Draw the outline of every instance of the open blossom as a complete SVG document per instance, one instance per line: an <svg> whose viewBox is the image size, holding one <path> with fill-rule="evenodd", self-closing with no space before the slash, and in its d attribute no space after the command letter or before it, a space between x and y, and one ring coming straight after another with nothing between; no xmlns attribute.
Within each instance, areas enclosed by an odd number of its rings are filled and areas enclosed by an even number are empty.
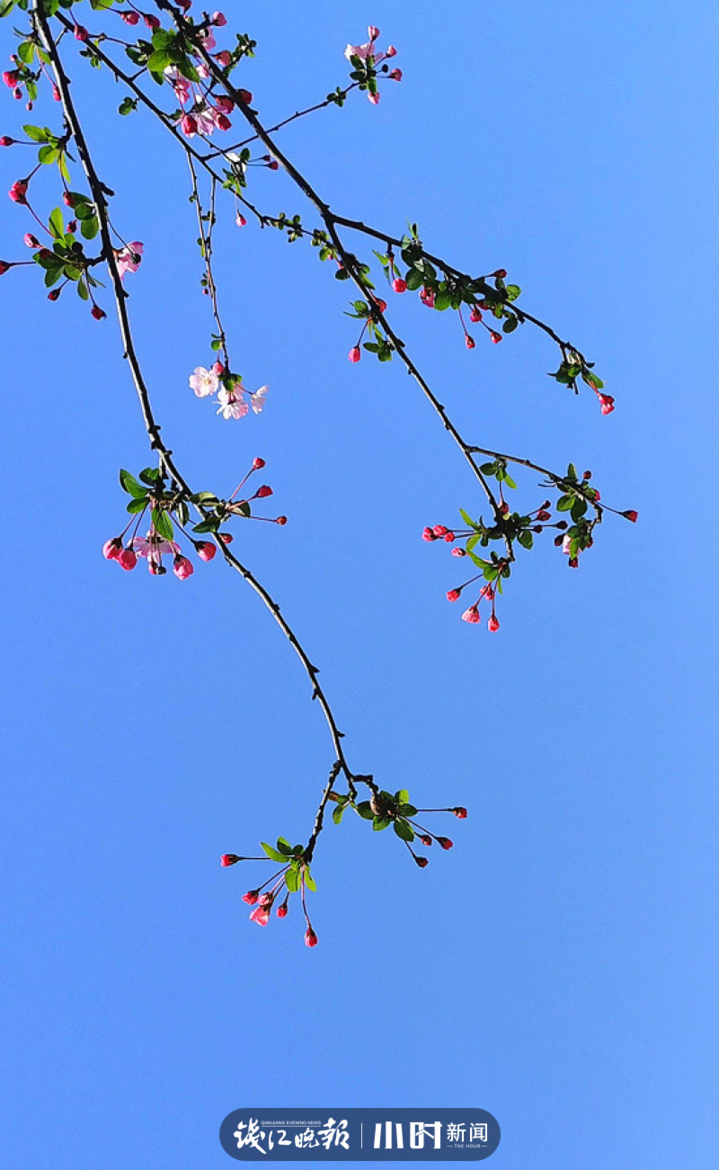
<svg viewBox="0 0 719 1170"><path fill-rule="evenodd" d="M262 412L264 405L264 400L268 392L268 386L263 386L251 395L251 407L254 413L259 414Z"/></svg>
<svg viewBox="0 0 719 1170"><path fill-rule="evenodd" d="M144 245L138 241L134 241L125 247L116 254L118 272L123 279L127 272L136 272L140 265L144 249Z"/></svg>
<svg viewBox="0 0 719 1170"><path fill-rule="evenodd" d="M218 401L220 405L217 413L222 415L225 420L233 419L238 420L245 416L249 411L249 407L244 398L244 393L242 388L233 387L231 390L224 387L218 392Z"/></svg>
<svg viewBox="0 0 719 1170"><path fill-rule="evenodd" d="M141 557L152 559L164 555L179 554L180 550L180 546L174 542L166 540L160 536L151 529L147 534L145 538L135 538L133 542L134 551Z"/></svg>
<svg viewBox="0 0 719 1170"><path fill-rule="evenodd" d="M217 374L213 370L209 370L201 366L197 366L188 381L190 386L194 391L196 396L201 398L213 395L217 392L219 385L219 379Z"/></svg>

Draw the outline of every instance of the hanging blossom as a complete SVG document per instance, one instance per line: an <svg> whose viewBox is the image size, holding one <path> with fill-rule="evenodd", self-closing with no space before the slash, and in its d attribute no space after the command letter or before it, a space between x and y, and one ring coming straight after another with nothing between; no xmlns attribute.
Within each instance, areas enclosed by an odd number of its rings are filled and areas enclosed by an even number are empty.
<svg viewBox="0 0 719 1170"><path fill-rule="evenodd" d="M116 256L117 266L120 277L124 279L125 274L128 272L136 273L141 263L144 246L140 241L135 241L125 246L123 249L116 252Z"/></svg>
<svg viewBox="0 0 719 1170"><path fill-rule="evenodd" d="M201 398L217 395L219 406L217 413L222 414L223 418L239 420L247 415L251 409L256 415L262 413L269 388L265 384L252 393L243 385L241 376L227 372L221 362L215 362L211 369L200 366L196 367L189 379L189 384L197 396Z"/></svg>

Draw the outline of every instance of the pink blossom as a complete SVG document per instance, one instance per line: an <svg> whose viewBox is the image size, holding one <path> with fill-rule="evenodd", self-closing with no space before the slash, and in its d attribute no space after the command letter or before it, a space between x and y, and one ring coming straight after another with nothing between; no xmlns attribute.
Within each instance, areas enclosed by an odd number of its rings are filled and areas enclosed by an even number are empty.
<svg viewBox="0 0 719 1170"><path fill-rule="evenodd" d="M598 397L601 407L601 412L603 415L607 415L613 412L615 408L614 403L614 398L609 395L599 393Z"/></svg>
<svg viewBox="0 0 719 1170"><path fill-rule="evenodd" d="M203 47L208 51L214 49L216 46L216 41L211 28L206 28L198 31L198 36L203 43Z"/></svg>
<svg viewBox="0 0 719 1170"><path fill-rule="evenodd" d="M213 395L217 392L219 385L219 379L217 375L213 370L209 370L201 366L197 366L189 379L189 385L194 391L197 397L202 398Z"/></svg>
<svg viewBox="0 0 719 1170"><path fill-rule="evenodd" d="M256 414L261 414L264 406L264 400L268 392L268 386L261 386L257 391L252 394L250 399L252 411Z"/></svg>
<svg viewBox="0 0 719 1170"><path fill-rule="evenodd" d="M250 915L250 920L255 922L261 926L266 926L269 921L271 907L266 905L257 905Z"/></svg>
<svg viewBox="0 0 719 1170"><path fill-rule="evenodd" d="M477 606L473 605L468 608L462 615L462 620L472 624L478 624L481 620Z"/></svg>
<svg viewBox="0 0 719 1170"><path fill-rule="evenodd" d="M160 536L151 527L145 538L135 538L133 546L138 556L146 558L148 563L148 570L154 575L165 570L162 567L162 555L174 555L180 553L180 546L174 542L166 540Z"/></svg>
<svg viewBox="0 0 719 1170"><path fill-rule="evenodd" d="M136 272L140 265L144 248L143 242L135 241L125 247L116 254L118 272L123 279L127 272Z"/></svg>
<svg viewBox="0 0 719 1170"><path fill-rule="evenodd" d="M566 555L571 555L571 547L572 539L569 535L565 535L562 541L562 552Z"/></svg>
<svg viewBox="0 0 719 1170"><path fill-rule="evenodd" d="M356 57L361 60L365 60L369 57L373 57L375 52L375 46L371 42L363 45L354 45L348 44L345 51L345 57L350 61L352 57Z"/></svg>
<svg viewBox="0 0 719 1170"><path fill-rule="evenodd" d="M223 387L218 393L218 401L220 405L217 413L222 415L225 420L233 419L238 420L244 417L249 411L249 407L243 396L243 391L241 387L239 391L234 387L229 389Z"/></svg>
<svg viewBox="0 0 719 1170"><path fill-rule="evenodd" d="M370 103L375 105L379 104L380 96L379 92L375 93L368 92L368 99Z"/></svg>

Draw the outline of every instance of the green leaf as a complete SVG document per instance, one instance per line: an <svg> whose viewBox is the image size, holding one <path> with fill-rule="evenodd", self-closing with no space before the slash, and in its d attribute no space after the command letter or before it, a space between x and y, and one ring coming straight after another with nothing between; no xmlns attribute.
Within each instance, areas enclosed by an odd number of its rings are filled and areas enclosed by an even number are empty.
<svg viewBox="0 0 719 1170"><path fill-rule="evenodd" d="M35 142L42 143L47 142L48 136L45 129L31 125L24 125L23 129L28 138Z"/></svg>
<svg viewBox="0 0 719 1170"><path fill-rule="evenodd" d="M286 862L287 859L285 855L279 852L268 844L263 842L261 846L268 858L277 862Z"/></svg>
<svg viewBox="0 0 719 1170"><path fill-rule="evenodd" d="M49 225L53 236L57 239L61 239L65 236L63 217L62 212L60 208L55 208L49 218Z"/></svg>
<svg viewBox="0 0 719 1170"><path fill-rule="evenodd" d="M89 293L86 285L84 281L80 280L77 284L77 290L79 297L85 301L89 300Z"/></svg>
<svg viewBox="0 0 719 1170"><path fill-rule="evenodd" d="M468 527L472 528L476 527L474 522L469 515L465 510L460 508L460 515L463 520Z"/></svg>
<svg viewBox="0 0 719 1170"><path fill-rule="evenodd" d="M277 848L280 853L289 856L293 854L293 849L290 843L285 838L279 837L277 840Z"/></svg>
<svg viewBox="0 0 719 1170"><path fill-rule="evenodd" d="M556 506L558 511L567 511L572 507L573 497L570 495L563 495L558 499Z"/></svg>
<svg viewBox="0 0 719 1170"><path fill-rule="evenodd" d="M304 872L305 887L312 892L316 892L317 888L316 884L313 878L310 873L309 867L305 867Z"/></svg>
<svg viewBox="0 0 719 1170"><path fill-rule="evenodd" d="M288 870L285 876L285 880L288 892L293 893L298 891L300 886L299 871L297 867L291 866Z"/></svg>
<svg viewBox="0 0 719 1170"><path fill-rule="evenodd" d="M403 819L399 819L394 821L394 830L397 836L403 840L409 842L413 841L415 836L414 831L407 821Z"/></svg>
<svg viewBox="0 0 719 1170"><path fill-rule="evenodd" d="M124 491L137 498L145 498L147 494L147 490L128 472L123 469L119 472L120 484Z"/></svg>
<svg viewBox="0 0 719 1170"><path fill-rule="evenodd" d="M399 809L400 814L405 817L414 816L417 812L417 808L411 804L406 802L400 804Z"/></svg>
<svg viewBox="0 0 719 1170"><path fill-rule="evenodd" d="M332 818L335 824L339 825L341 823L342 819L346 806L347 805L336 805L334 809L333 808Z"/></svg>
<svg viewBox="0 0 719 1170"><path fill-rule="evenodd" d="M81 221L81 234L86 239L93 239L98 234L99 228L99 224L98 220L94 215L92 217Z"/></svg>
<svg viewBox="0 0 719 1170"><path fill-rule="evenodd" d="M369 801L359 803L355 807L356 811L363 819L372 820L375 818Z"/></svg>
<svg viewBox="0 0 719 1170"><path fill-rule="evenodd" d="M510 334L518 327L518 319L512 315L505 320L502 327L504 334Z"/></svg>
<svg viewBox="0 0 719 1170"><path fill-rule="evenodd" d="M131 499L127 505L126 509L128 513L135 514L143 511L147 506L147 500L138 498L136 499Z"/></svg>
<svg viewBox="0 0 719 1170"><path fill-rule="evenodd" d="M394 795L395 801L399 804L408 803L409 799L409 794L408 790L398 790Z"/></svg>
<svg viewBox="0 0 719 1170"><path fill-rule="evenodd" d="M155 530L158 534L169 541L172 541L174 534L174 530L172 522L168 513L164 509L159 509L153 512L153 522Z"/></svg>
<svg viewBox="0 0 719 1170"><path fill-rule="evenodd" d="M161 471L157 468L149 467L140 472L140 480L149 485L152 486L161 478Z"/></svg>
<svg viewBox="0 0 719 1170"><path fill-rule="evenodd" d="M520 544L526 549L531 549L533 546L533 534L529 531L525 529L519 533L517 538Z"/></svg>
<svg viewBox="0 0 719 1170"><path fill-rule="evenodd" d="M54 146L46 145L41 147L38 153L38 159L40 163L48 165L56 162L59 156L59 151Z"/></svg>
<svg viewBox="0 0 719 1170"><path fill-rule="evenodd" d="M373 817L373 831L381 831L387 828L391 823L391 818L377 815Z"/></svg>

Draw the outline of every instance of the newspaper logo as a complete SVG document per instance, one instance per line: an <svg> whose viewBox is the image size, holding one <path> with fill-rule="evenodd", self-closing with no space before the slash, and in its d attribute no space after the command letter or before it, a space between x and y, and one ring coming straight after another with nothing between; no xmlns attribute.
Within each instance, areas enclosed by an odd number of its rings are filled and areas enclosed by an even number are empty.
<svg viewBox="0 0 719 1170"><path fill-rule="evenodd" d="M220 1141L225 1151L236 1160L282 1161L421 1161L482 1160L495 1152L500 1140L500 1128L492 1114L480 1109L365 1109L348 1108L286 1110L256 1108L235 1110L225 1118L220 1129Z"/></svg>

